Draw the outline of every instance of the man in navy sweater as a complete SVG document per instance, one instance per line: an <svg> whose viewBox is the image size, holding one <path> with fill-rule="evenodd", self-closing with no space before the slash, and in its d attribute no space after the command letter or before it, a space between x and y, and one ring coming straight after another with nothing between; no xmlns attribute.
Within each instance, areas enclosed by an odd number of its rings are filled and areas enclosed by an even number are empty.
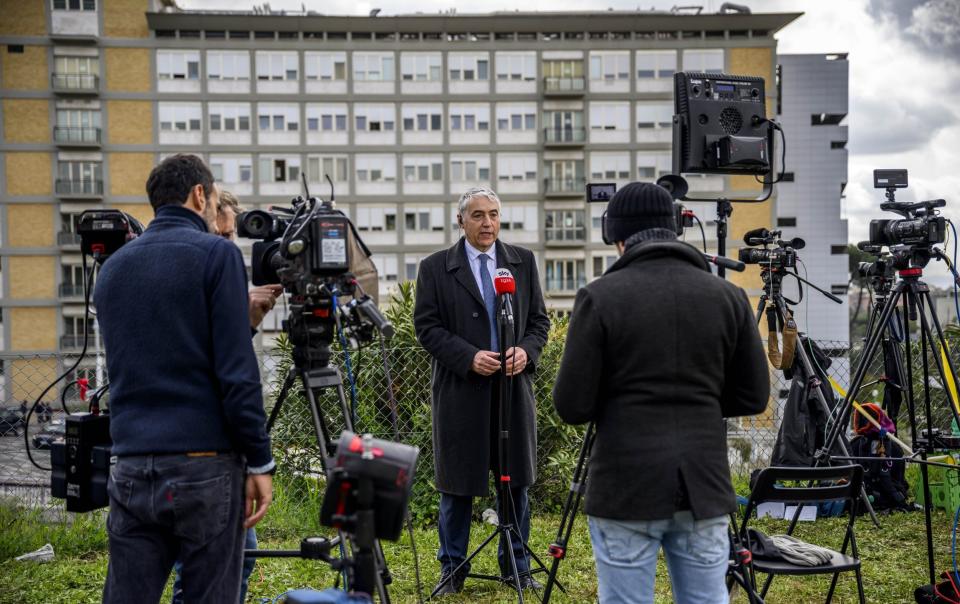
<svg viewBox="0 0 960 604"><path fill-rule="evenodd" d="M213 233L218 199L210 169L195 155L176 155L166 159L149 174L146 189L156 217L142 236L127 244L103 265L95 288L95 299L111 385L111 436L117 461L108 484L110 511L107 522L110 558L103 602L158 602L176 558L183 562L184 601L236 603L239 593L245 527L253 526L264 516L271 501L273 461L265 421L258 367L250 338L245 269L239 248Z"/></svg>

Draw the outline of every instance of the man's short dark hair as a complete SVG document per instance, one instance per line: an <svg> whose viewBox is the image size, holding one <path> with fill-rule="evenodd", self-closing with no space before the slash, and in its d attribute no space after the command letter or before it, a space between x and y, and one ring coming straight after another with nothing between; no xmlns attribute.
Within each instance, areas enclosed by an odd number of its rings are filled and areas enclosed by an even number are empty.
<svg viewBox="0 0 960 604"><path fill-rule="evenodd" d="M146 190L151 204L155 211L165 205L183 205L189 195L191 189L197 185L202 185L207 201L213 189L214 179L211 171L202 159L194 155L188 154L176 154L165 159L151 171L146 183Z"/></svg>

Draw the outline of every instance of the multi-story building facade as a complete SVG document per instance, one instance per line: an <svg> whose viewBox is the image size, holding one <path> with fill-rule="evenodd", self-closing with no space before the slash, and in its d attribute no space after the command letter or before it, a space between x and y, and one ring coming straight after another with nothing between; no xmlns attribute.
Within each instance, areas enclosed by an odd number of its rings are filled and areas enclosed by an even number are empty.
<svg viewBox="0 0 960 604"><path fill-rule="evenodd" d="M487 184L503 198L502 239L534 249L550 307L569 310L576 289L602 273L616 255L600 238L601 207L584 203L584 185L589 181L653 180L670 171L672 75L678 69L756 75L774 80L777 32L799 14L682 14L647 12L449 14L361 17L223 12L181 11L152 0L25 0L8 4L0 14L0 154L0 319L0 345L7 354L77 353L83 335L82 272L76 229L78 212L91 207L120 208L147 223L152 216L143 181L154 164L169 153L189 152L204 156L225 188L237 193L248 208L287 203L300 192L304 174L313 194L327 195L326 175L334 181L339 208L351 217L374 254L384 294L398 281L413 279L421 258L456 241L455 200L470 185ZM695 195L756 196L753 177L696 177L689 179ZM730 224L732 255L740 232L773 222L773 201L736 207ZM5 399L33 397L44 376L33 376L30 384L8 385ZM755 267L732 277L756 295L760 286ZM707 246L714 246L711 204L693 204L707 226ZM768 115L777 104L776 87L768 86ZM48 373L51 378L60 366L51 359ZM267 330L280 324L271 316Z"/></svg>
<svg viewBox="0 0 960 604"><path fill-rule="evenodd" d="M849 65L845 54L823 55L782 55L778 57L779 84L777 114L789 146L784 177L777 190L776 223L786 238L801 237L807 245L799 252L809 278L818 285L841 299L843 303L837 304L809 288L804 288L804 301L797 309L802 328L815 340L830 342L839 354L849 347L849 304L847 300L848 263L847 258L847 221L842 216L842 201L847 179L847 128Z"/></svg>

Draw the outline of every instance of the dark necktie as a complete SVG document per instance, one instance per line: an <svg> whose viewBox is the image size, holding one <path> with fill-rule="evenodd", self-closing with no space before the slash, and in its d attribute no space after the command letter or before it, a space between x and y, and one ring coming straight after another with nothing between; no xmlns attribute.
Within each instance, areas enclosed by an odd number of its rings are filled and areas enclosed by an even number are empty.
<svg viewBox="0 0 960 604"><path fill-rule="evenodd" d="M487 262L492 259L487 254L483 253L478 256L480 260L480 278L482 286L482 294L489 320L491 339L491 350L495 352L499 352L499 348L497 328L495 312L496 297L491 277L487 267Z"/></svg>

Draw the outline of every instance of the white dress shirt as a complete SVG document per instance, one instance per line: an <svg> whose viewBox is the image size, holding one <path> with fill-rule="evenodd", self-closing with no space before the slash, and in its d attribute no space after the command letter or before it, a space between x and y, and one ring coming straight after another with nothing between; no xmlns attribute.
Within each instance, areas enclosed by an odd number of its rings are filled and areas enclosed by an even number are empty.
<svg viewBox="0 0 960 604"><path fill-rule="evenodd" d="M491 258L487 262L487 269L491 279L491 286L494 273L497 267L496 252L496 246L495 242L486 252L482 252L473 247L465 238L464 242L468 261L478 287L479 292L483 297L483 286L480 275L481 261L479 257L481 253L485 253Z"/></svg>

